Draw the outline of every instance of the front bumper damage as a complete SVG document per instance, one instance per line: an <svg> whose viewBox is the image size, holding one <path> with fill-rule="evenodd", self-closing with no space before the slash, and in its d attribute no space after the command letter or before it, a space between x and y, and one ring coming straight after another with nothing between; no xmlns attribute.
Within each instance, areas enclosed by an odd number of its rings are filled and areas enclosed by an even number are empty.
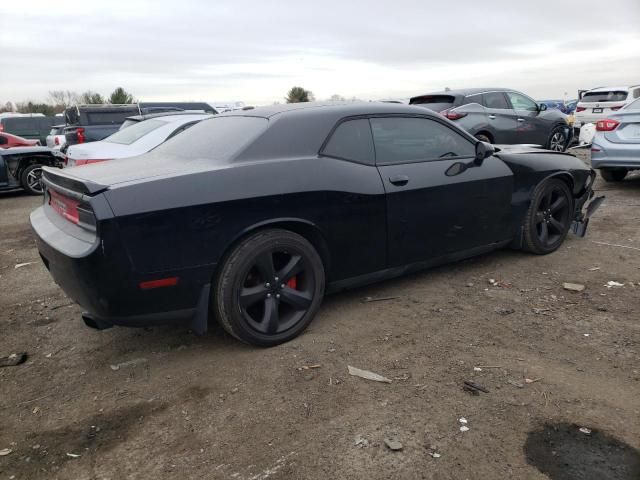
<svg viewBox="0 0 640 480"><path fill-rule="evenodd" d="M590 183L581 197L575 199L574 219L571 224L571 231L576 235L580 237L584 237L587 229L590 217L591 217L604 201L605 196L600 196L593 198L595 194L592 188L595 178L595 173L593 170ZM583 212L583 208L588 200L592 200L591 201Z"/></svg>

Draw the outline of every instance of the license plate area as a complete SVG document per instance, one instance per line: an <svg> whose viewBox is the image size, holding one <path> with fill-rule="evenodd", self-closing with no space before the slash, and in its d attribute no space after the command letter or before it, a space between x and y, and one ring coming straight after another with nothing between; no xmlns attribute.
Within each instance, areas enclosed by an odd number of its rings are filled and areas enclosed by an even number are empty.
<svg viewBox="0 0 640 480"><path fill-rule="evenodd" d="M603 108L593 108L592 112L595 113L603 113Z"/></svg>

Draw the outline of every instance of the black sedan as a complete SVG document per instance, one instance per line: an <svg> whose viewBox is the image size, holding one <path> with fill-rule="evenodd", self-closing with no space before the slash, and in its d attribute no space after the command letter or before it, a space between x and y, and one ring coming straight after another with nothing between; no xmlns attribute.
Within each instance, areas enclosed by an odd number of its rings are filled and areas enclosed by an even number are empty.
<svg viewBox="0 0 640 480"><path fill-rule="evenodd" d="M446 119L423 108L389 103L281 105L225 114L204 121L139 158L60 170L44 168L43 181L46 191L44 205L32 213L31 222L43 261L64 291L87 310L83 320L97 329L117 325L140 326L181 320L199 333L205 331L211 313L233 337L263 347L282 343L303 332L318 311L324 294L510 246L538 254L553 253L562 243L571 227L582 236L588 220L581 208L592 195L594 172L574 156L536 149L498 150L476 139Z"/></svg>

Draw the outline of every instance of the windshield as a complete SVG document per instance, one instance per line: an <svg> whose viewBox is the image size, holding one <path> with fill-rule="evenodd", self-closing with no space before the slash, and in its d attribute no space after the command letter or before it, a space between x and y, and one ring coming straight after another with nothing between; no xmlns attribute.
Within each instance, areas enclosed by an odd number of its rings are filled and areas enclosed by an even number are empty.
<svg viewBox="0 0 640 480"><path fill-rule="evenodd" d="M433 111L440 112L452 108L455 101L455 97L448 95L425 95L427 96L416 97L411 99L410 104L415 105L423 105Z"/></svg>
<svg viewBox="0 0 640 480"><path fill-rule="evenodd" d="M589 92L585 93L582 99L583 102L614 102L625 101L627 98L628 92L624 91L601 91L597 92Z"/></svg>
<svg viewBox="0 0 640 480"><path fill-rule="evenodd" d="M187 160L196 159L227 160L238 153L267 128L269 120L259 117L227 116L229 117L216 117L202 121L180 134L172 138L154 150L155 154L166 155ZM132 125L122 133L136 127Z"/></svg>
<svg viewBox="0 0 640 480"><path fill-rule="evenodd" d="M149 133L168 123L160 120L146 120L119 131L104 139L105 142L130 145Z"/></svg>

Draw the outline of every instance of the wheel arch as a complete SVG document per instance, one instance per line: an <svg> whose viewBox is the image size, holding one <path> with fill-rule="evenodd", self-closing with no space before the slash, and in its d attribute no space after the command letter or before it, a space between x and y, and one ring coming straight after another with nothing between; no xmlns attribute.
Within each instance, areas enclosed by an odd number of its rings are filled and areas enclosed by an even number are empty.
<svg viewBox="0 0 640 480"><path fill-rule="evenodd" d="M325 274L328 278L330 269L331 261L330 251L325 236L317 225L308 220L294 217L284 217L273 219L265 220L247 227L240 232L231 240L220 258L216 267L214 277L217 275L225 260L238 244L251 235L263 230L276 229L281 229L291 231L300 235L312 244L320 256L325 270Z"/></svg>
<svg viewBox="0 0 640 480"><path fill-rule="evenodd" d="M487 137L489 139L490 143L494 144L495 143L495 139L494 136L489 130L485 129L481 129L481 130L475 133L474 136L475 137L477 138L478 135L483 135Z"/></svg>

